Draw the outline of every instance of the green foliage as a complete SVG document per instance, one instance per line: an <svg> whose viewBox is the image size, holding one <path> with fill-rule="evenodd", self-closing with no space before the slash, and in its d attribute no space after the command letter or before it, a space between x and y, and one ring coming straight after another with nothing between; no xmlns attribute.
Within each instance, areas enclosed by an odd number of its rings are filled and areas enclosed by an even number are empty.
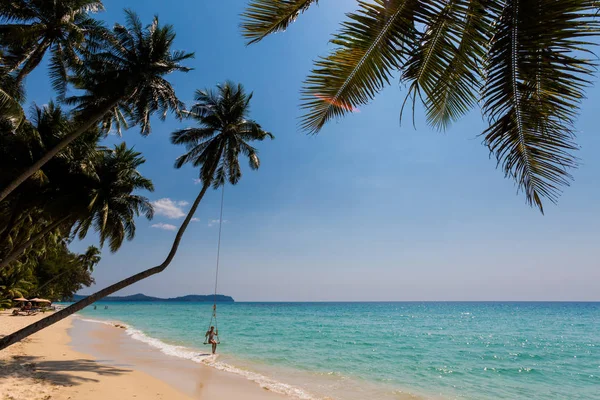
<svg viewBox="0 0 600 400"><path fill-rule="evenodd" d="M184 165L189 163L196 167L200 167L200 178L205 186L212 186L216 188L228 181L233 185L237 184L242 175L239 159L240 153L248 158L250 169L258 169L260 165L257 149L247 142L275 138L271 133L264 131L258 123L249 119L250 104L252 93L246 94L242 85L227 82L218 86L216 91L210 89L196 90L195 103L187 114L188 118L196 120L199 127L179 130L172 133L171 140L173 144L183 144L188 151L176 160L175 167L180 168Z"/></svg>
<svg viewBox="0 0 600 400"><path fill-rule="evenodd" d="M76 254L69 251L65 242L61 241L46 249L43 255L31 258L25 263L20 263L6 270L0 271L0 306L6 308L13 305L12 299L20 297L30 298L37 297L44 298L54 301L70 297L84 287L89 287L94 281L91 275L94 266L100 261L99 250L91 245L84 254Z"/></svg>
<svg viewBox="0 0 600 400"><path fill-rule="evenodd" d="M100 261L99 252L97 248L90 246L84 254L76 254L68 251L66 245L62 244L51 251L43 258L39 259L34 271L36 276L37 286L28 292L33 296L55 300L70 298L78 291L84 287L88 287L95 282L91 275L94 266ZM86 262L85 257L87 253L95 253L96 255L93 262Z"/></svg>
<svg viewBox="0 0 600 400"><path fill-rule="evenodd" d="M14 77L17 88L28 73L39 64L48 49L53 51L50 67L52 82L60 100L75 108L71 111L74 123L68 135L16 173L0 191L0 202L32 176L40 174L40 168L52 158L62 153L69 144L93 126L99 125L105 135L113 126L119 133L122 127L140 125L142 134L150 134L150 118L155 115L164 120L170 111L181 119L183 107L166 77L173 72L188 72L190 68L183 66L182 62L193 57L192 53L171 50L176 35L172 25L161 25L156 17L145 27L134 12L126 10L126 25L115 24L111 32L89 16L88 12L101 10L102 2L89 0L58 0L50 2L39 0L18 0L0 6L0 18L10 23L0 26L0 124L6 119L13 127L20 122L22 114L14 101L20 101L11 91L8 84ZM65 98L69 84L75 89L75 95ZM16 23L21 20L33 23Z"/></svg>
<svg viewBox="0 0 600 400"><path fill-rule="evenodd" d="M529 203L543 211L543 198L555 203L561 190L571 179L568 170L577 166L573 153L577 148L574 142L574 124L584 92L595 69L590 50L598 33L598 3L590 0L501 0L375 0L371 2L358 1L358 11L349 14L331 41L335 46L327 57L319 58L304 84L301 106L305 111L300 127L311 133L318 133L329 120L341 117L368 103L399 73L408 90L406 101L422 100L429 124L443 130L480 103L490 126L483 132L484 143L496 157L507 177L513 178ZM270 0L252 0L243 16L243 34L251 44L274 32L284 30L299 14L316 1Z"/></svg>
<svg viewBox="0 0 600 400"><path fill-rule="evenodd" d="M135 234L135 219L140 213L150 219L154 214L148 199L136 193L140 190L153 190L152 182L140 174L138 169L145 161L141 154L130 149L123 143L112 149L97 146L101 136L95 127L79 138L63 153L46 164L38 174L19 187L11 197L0 203L0 261L35 235L58 221L61 225L39 240L52 247L63 238L68 239L75 235L84 238L92 225L99 234L101 246L107 240L112 251L116 251L125 239L132 240ZM52 103L43 108L34 107L31 122L27 121L16 132L0 130L0 185L9 180L14 173L64 137L75 123L57 106ZM44 252L45 246L32 246L22 257L36 256Z"/></svg>
<svg viewBox="0 0 600 400"><path fill-rule="evenodd" d="M110 106L111 111L104 115L101 122L102 130L107 133L113 126L119 133L122 126L139 125L143 135L149 134L151 130L150 117L157 112L160 119L164 120L169 112L173 112L177 117L181 117L183 104L177 97L173 88L165 77L174 72L187 72L192 69L180 64L184 61L194 57L193 53L171 50L176 35L172 25L160 25L158 17L154 17L152 23L144 27L136 13L126 9L126 25L115 24L111 34L103 46L96 51L86 53L81 62L73 67L74 74L68 78L75 88L85 91L83 95L74 96L66 99L67 103L74 106L79 119L86 120L100 109Z"/></svg>
<svg viewBox="0 0 600 400"><path fill-rule="evenodd" d="M299 14L305 11L312 5L318 3L318 0L293 0L263 1L259 0L257 1L251 1L246 12L242 14L244 21L242 24L243 35L249 40L249 44L255 43L272 33L285 31L291 23L295 21Z"/></svg>
<svg viewBox="0 0 600 400"><path fill-rule="evenodd" d="M50 63L50 73L54 88L60 93L64 95L68 65L79 62L80 55L88 47L93 49L97 42L107 35L103 25L88 15L103 10L102 2L97 0L63 0L57 1L35 0L12 0L4 3L0 6L0 39L0 44L6 48L5 63L11 71L16 71L17 82L21 82L25 77L39 65L47 52L52 52Z"/></svg>

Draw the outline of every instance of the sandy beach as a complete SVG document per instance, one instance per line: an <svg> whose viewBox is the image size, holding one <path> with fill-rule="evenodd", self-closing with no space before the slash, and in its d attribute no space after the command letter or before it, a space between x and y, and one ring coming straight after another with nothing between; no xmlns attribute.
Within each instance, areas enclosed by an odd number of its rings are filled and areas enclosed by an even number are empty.
<svg viewBox="0 0 600 400"><path fill-rule="evenodd" d="M122 330L116 327L99 325L92 328L79 328L77 341L77 348L88 348L99 355L104 355L102 360L74 350L69 332L75 320L68 318L0 352L0 400L49 400L154 399L184 400L189 399L231 400L242 398L252 400L280 400L288 398L266 391L256 384L241 377L183 360L173 360L168 356L133 348L122 354L120 346L126 338ZM14 317L3 311L0 315L0 335L5 335L44 317L44 315Z"/></svg>

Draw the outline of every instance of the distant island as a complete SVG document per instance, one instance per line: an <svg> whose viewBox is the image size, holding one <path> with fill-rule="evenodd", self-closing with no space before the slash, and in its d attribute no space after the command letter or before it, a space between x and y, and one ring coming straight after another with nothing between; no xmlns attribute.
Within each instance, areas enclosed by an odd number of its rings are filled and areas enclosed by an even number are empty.
<svg viewBox="0 0 600 400"><path fill-rule="evenodd" d="M128 296L108 296L98 301L103 302L199 302L212 303L215 299L215 295L189 295L172 298L161 298L149 296L140 293ZM234 302L233 297L222 295L216 295L216 301L220 303L230 303ZM70 299L65 299L65 301L72 301L76 302L88 296L82 295L75 295Z"/></svg>

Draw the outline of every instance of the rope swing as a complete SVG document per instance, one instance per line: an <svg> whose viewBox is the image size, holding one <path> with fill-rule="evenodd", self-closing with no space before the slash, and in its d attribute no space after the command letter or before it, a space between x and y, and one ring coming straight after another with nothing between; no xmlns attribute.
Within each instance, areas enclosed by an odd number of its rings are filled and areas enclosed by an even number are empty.
<svg viewBox="0 0 600 400"><path fill-rule="evenodd" d="M215 340L217 344L220 344L219 334L218 330L217 311L217 293L218 285L219 267L220 255L221 241L222 231L223 217L224 195L225 184L223 184L222 189L219 224L218 241L216 263L215 281L214 290L214 298L212 310L212 314L208 326L208 331L213 324L214 320L215 334ZM207 336L204 345L209 344Z"/></svg>

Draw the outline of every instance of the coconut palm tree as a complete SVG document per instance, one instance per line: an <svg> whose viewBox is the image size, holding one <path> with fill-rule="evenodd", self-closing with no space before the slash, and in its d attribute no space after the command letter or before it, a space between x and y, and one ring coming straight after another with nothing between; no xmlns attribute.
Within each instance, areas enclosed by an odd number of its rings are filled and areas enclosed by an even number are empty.
<svg viewBox="0 0 600 400"><path fill-rule="evenodd" d="M78 258L83 265L86 270L93 271L94 267L101 261L100 251L101 250L94 246L89 246L84 253L79 255Z"/></svg>
<svg viewBox="0 0 600 400"><path fill-rule="evenodd" d="M199 127L177 131L172 134L173 143L185 145L188 151L176 160L176 168L188 163L200 168L200 175L203 185L190 210L176 234L171 248L165 260L159 265L141 272L114 284L74 304L12 334L0 339L0 350L1 350L111 294L150 276L160 273L166 269L174 258L184 233L205 193L211 185L216 188L223 185L228 181L233 184L237 183L242 175L238 158L242 154L248 157L252 169L258 168L260 164L257 152L248 142L273 137L269 132L263 131L260 125L248 117L251 94L246 94L242 86L228 83L218 86L217 92L209 90L197 91L196 102L191 109L189 117L199 122Z"/></svg>
<svg viewBox="0 0 600 400"><path fill-rule="evenodd" d="M157 17L145 28L138 17L134 12L126 10L126 26L116 24L110 37L102 47L96 51L85 52L81 62L72 66L74 73L68 79L77 89L83 91L83 95L67 98L67 103L75 106L77 125L64 138L35 162L19 174L0 191L0 202L57 154L67 147L70 143L99 122L106 133L113 125L120 129L120 124L140 125L142 135L150 134L150 117L158 112L161 119L165 118L170 110L180 117L184 105L179 101L172 86L165 77L174 72L187 72L192 69L184 66L180 63L193 57L193 53L170 50L176 35L172 25L161 26Z"/></svg>
<svg viewBox="0 0 600 400"><path fill-rule="evenodd" d="M47 52L51 51L50 69L55 87L59 92L63 92L67 73L67 65L79 61L79 56L83 48L88 45L94 45L105 36L106 31L102 24L89 16L90 13L95 13L104 9L102 2L97 0L13 0L1 4L0 9L0 39L0 43L11 50L11 54L6 56L4 63L13 70L18 70L16 80L19 85L26 76L38 66Z"/></svg>
<svg viewBox="0 0 600 400"><path fill-rule="evenodd" d="M139 190L155 191L151 180L142 176L138 169L146 161L139 152L127 147L125 143L115 146L114 150L101 152L99 164L95 169L95 176L92 180L90 185L84 185L82 189L85 195L81 196L82 202L80 215L73 231L80 239L84 239L92 225L99 234L101 247L108 239L110 251L115 252L121 247L124 239L130 240L134 239L136 228L134 219L142 213L149 220L153 218L154 210L148 199L135 193Z"/></svg>
<svg viewBox="0 0 600 400"><path fill-rule="evenodd" d="M574 141L574 121L594 68L590 53L592 36L598 36L598 2L593 0L499 0L375 0L370 2L358 1L358 11L349 14L331 42L336 46L328 56L318 59L304 84L301 107L306 110L300 126L309 133L318 133L330 119L341 117L370 102L398 74L408 88L406 100L422 100L430 124L442 130L480 104L490 126L482 133L484 143L496 157L507 177L515 178L519 188L525 192L527 202L543 211L542 198L556 202L562 186L568 185L571 177L567 170L577 165L572 153L576 148ZM317 4L318 0L251 0L243 16L242 31L250 43L258 42L271 33L283 31L304 11Z"/></svg>
<svg viewBox="0 0 600 400"><path fill-rule="evenodd" d="M153 211L148 199L137 194L138 190L154 190L152 182L141 175L138 169L145 161L141 154L129 148L123 143L110 150L106 148L97 148L99 137L97 129L91 129L78 139L62 154L44 166L36 180L29 180L27 185L21 186L15 196L3 203L0 209L0 225L5 226L0 233L0 270L23 254L25 250L44 237L58 229L66 235L70 233L83 239L91 226L99 233L101 246L107 240L112 252L116 251L126 237L130 241L135 235L135 217L142 213L151 220ZM9 171L14 164L27 162L28 157L35 157L59 141L68 133L73 122L58 106L51 103L43 108L34 107L32 121L14 134L0 132L0 169ZM30 224L19 223L27 216L34 216Z"/></svg>
<svg viewBox="0 0 600 400"><path fill-rule="evenodd" d="M117 291L165 270L174 258L182 238L202 199L210 186L217 188L228 182L235 185L242 175L238 157L242 154L248 158L252 169L257 169L260 165L257 150L247 142L272 138L272 134L263 130L260 125L248 117L252 94L246 94L242 86L228 82L217 87L217 91L203 90L196 92L196 102L187 115L199 123L199 127L180 130L172 133L172 143L186 145L187 152L177 159L175 166L178 168L188 163L200 169L200 178L203 184L201 190L176 234L170 250L166 258L161 264L129 277L87 297L70 306L24 328L0 339L0 350L5 348L49 326L95 302Z"/></svg>
<svg viewBox="0 0 600 400"><path fill-rule="evenodd" d="M21 243L0 261L0 271L17 259L28 248L51 232L60 228L84 240L91 226L99 233L101 246L108 240L111 252L116 252L121 246L124 239L133 240L136 231L135 218L142 213L148 219L153 219L153 209L148 199L135 193L138 190L154 191L153 183L139 173L138 167L146 162L140 153L128 148L123 142L111 151L105 150L100 152L93 174L83 173L62 176L65 185L58 185L58 189L51 188L51 192L59 192L59 195L44 202L44 209L50 212L52 220L48 221L45 226L27 240ZM42 190L42 197L46 197Z"/></svg>
<svg viewBox="0 0 600 400"><path fill-rule="evenodd" d="M261 141L267 138L274 138L272 134L263 130L259 124L249 118L249 106L253 93L246 94L242 85L228 82L217 86L217 91L209 90L196 90L195 103L187 114L188 118L198 121L199 127L182 129L174 132L171 138L173 144L182 145L186 147L187 152L176 160L175 167L179 169L184 165L189 163L196 167L200 167L200 179L206 187L212 185L216 188L224 184L227 179L232 185L237 184L242 174L238 158L240 153L247 157L251 168L258 169L260 165L256 149L247 142Z"/></svg>

